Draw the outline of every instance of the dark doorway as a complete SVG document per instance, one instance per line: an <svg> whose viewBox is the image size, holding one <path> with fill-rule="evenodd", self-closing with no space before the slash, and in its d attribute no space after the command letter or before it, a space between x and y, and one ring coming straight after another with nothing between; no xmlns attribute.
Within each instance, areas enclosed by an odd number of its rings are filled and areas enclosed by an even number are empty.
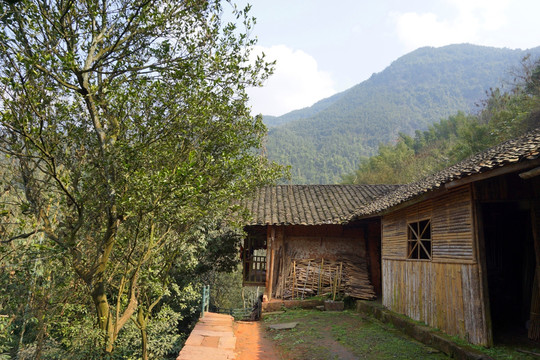
<svg viewBox="0 0 540 360"><path fill-rule="evenodd" d="M508 336L509 333L526 335L527 323L530 316L530 307L535 265L535 257L530 214L530 208L526 202L500 202L483 204L482 208L489 293L493 334L496 341L502 337Z"/></svg>

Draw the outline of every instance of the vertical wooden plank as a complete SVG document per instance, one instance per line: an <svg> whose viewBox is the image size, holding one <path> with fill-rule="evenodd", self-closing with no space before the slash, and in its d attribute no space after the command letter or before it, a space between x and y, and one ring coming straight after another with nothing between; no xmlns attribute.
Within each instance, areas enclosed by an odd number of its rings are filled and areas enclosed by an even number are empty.
<svg viewBox="0 0 540 360"><path fill-rule="evenodd" d="M464 291L463 294L464 310L465 326L469 341L476 336L475 323L474 311L472 311L474 302L471 301L472 294L471 281L471 267L464 266L464 271L462 271L462 282Z"/></svg>
<svg viewBox="0 0 540 360"><path fill-rule="evenodd" d="M478 288L478 297L477 301L479 302L480 312L477 317L478 324L474 325L481 327L477 330L482 338L481 344L487 346L493 346L493 339L491 315L489 296L485 243L484 232L483 215L481 209L481 205L479 201L472 201L472 198L475 198L476 185L472 185L472 190L471 203L473 207L473 224L475 237L474 238L475 251L477 258L476 258L478 265L476 274L477 278L471 280L471 289Z"/></svg>
<svg viewBox="0 0 540 360"><path fill-rule="evenodd" d="M388 307L389 307L387 301L390 297L390 293L387 288L387 284L392 283L391 279L390 278L391 274L388 273L387 268L388 261L381 259L381 272L382 292L381 296L382 298L382 302L383 306Z"/></svg>
<svg viewBox="0 0 540 360"><path fill-rule="evenodd" d="M265 285L265 294L268 300L272 300L272 285L273 263L272 252L273 248L273 244L275 236L275 226L269 225L267 228L267 237L266 242L267 246L266 257Z"/></svg>
<svg viewBox="0 0 540 360"><path fill-rule="evenodd" d="M463 291L462 274L467 265L460 265L456 266L456 270L455 274L454 285L456 289L456 301L457 299L456 306L457 310L455 314L457 327L460 334L465 335L467 333L464 320L464 305L465 299Z"/></svg>

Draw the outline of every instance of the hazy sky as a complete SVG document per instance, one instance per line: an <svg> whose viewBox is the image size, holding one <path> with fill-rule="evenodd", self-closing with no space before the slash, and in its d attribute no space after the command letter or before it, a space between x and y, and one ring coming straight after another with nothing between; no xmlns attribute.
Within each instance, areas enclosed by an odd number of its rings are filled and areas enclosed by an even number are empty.
<svg viewBox="0 0 540 360"><path fill-rule="evenodd" d="M374 73L381 71L402 55L423 46L440 46L459 43L469 43L489 46L525 49L540 46L540 0L339 0L331 2L326 0L251 0L252 7L251 14L257 18L257 23L251 35L258 38L259 51L264 51L268 58L277 60L275 73L266 83L264 87L249 90L253 114L281 115L292 110L308 106L319 100L349 88L367 79ZM248 1L239 1L240 6Z"/></svg>

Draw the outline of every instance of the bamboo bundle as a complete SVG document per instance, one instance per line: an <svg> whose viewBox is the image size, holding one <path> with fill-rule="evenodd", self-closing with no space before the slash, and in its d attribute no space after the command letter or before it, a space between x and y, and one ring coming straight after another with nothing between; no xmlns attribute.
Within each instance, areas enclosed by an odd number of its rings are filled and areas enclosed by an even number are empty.
<svg viewBox="0 0 540 360"><path fill-rule="evenodd" d="M361 299L371 299L375 298L374 291L369 279L366 260L358 256L350 255L344 255L337 260L319 259L295 259L291 260L291 265L287 266L287 271L279 275L283 278L277 283L281 285L276 290L276 295L279 293L283 299L301 298L301 299L317 295L330 296L334 299L339 294L353 297Z"/></svg>

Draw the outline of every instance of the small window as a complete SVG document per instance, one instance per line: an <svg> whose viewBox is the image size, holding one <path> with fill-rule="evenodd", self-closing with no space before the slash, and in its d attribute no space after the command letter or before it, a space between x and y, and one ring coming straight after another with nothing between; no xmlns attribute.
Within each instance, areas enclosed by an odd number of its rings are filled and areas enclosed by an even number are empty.
<svg viewBox="0 0 540 360"><path fill-rule="evenodd" d="M431 260L432 252L431 225L431 220L427 219L418 222L408 223L408 259L414 259Z"/></svg>

